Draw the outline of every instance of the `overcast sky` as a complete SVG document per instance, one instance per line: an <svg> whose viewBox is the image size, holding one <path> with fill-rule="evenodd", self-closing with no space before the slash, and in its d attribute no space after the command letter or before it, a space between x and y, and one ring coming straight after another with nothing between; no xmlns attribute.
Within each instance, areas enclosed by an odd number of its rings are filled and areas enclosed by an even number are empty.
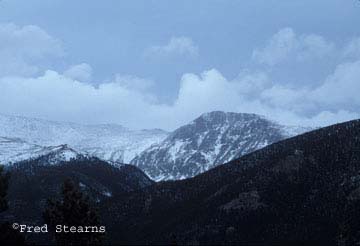
<svg viewBox="0 0 360 246"><path fill-rule="evenodd" d="M190 121L205 112L219 110L262 114L283 124L321 126L360 117L360 2L356 0L200 0L165 1L159 0L126 1L110 0L95 1L83 0L1 0L0 5L0 113L29 116L53 120L86 123L117 123L132 128L161 128L171 130Z"/></svg>

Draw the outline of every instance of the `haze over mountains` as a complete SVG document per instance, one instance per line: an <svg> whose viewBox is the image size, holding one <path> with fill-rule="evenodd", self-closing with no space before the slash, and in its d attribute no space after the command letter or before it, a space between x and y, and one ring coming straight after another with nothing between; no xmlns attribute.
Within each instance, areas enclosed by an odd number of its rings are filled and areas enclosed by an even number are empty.
<svg viewBox="0 0 360 246"><path fill-rule="evenodd" d="M158 129L134 131L119 125L83 125L71 123L55 122L15 116L0 115L0 162L7 164L45 155L61 150L68 153L60 155L59 161L66 159L66 155L74 157L78 155L93 156L114 164L125 163L130 163L140 168L154 180L182 179L194 176L220 164L227 162L277 141L309 130L309 128L283 126L254 114L228 113L216 111L204 114L192 122L177 129L171 133Z"/></svg>

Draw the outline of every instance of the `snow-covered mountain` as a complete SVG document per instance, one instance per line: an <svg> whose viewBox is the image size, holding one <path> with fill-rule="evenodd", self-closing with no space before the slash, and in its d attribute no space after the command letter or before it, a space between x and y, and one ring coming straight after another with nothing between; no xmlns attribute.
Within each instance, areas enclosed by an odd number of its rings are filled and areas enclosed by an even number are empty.
<svg viewBox="0 0 360 246"><path fill-rule="evenodd" d="M46 154L52 151L52 148L65 145L69 148L79 153L97 157L104 160L114 162L128 163L138 154L153 144L162 141L169 133L158 129L134 131L119 125L112 124L92 125L85 125L50 121L16 116L12 116L0 114L0 162L5 163L14 162Z"/></svg>
<svg viewBox="0 0 360 246"><path fill-rule="evenodd" d="M48 149L41 146L34 144L29 143L23 140L18 138L0 137L0 163L9 164L7 163L17 162L19 161L37 157L43 155L45 155L49 152L45 151Z"/></svg>
<svg viewBox="0 0 360 246"><path fill-rule="evenodd" d="M69 162L72 160L78 159L82 159L88 157L88 156L78 152L75 150L71 148L66 145L61 145L59 146L51 147L47 147L45 148L47 152L47 153L42 154L37 157L33 157L30 159L37 159L39 165L46 165L44 166L51 165L56 165L65 162Z"/></svg>
<svg viewBox="0 0 360 246"><path fill-rule="evenodd" d="M155 180L180 179L191 177L203 172L219 164L227 162L277 141L305 132L308 128L284 126L275 123L255 114L229 113L218 111L204 114L189 124L181 127L170 134L159 129L134 131L116 124L88 125L50 121L16 116L0 115L0 163L7 164L29 159L45 156L53 158L45 162L52 164L82 156L93 156L106 161L116 166L120 163L130 163L138 167Z"/></svg>
<svg viewBox="0 0 360 246"><path fill-rule="evenodd" d="M25 160L40 158L46 158L45 164L50 165L57 164L61 162L69 161L72 159L88 156L72 149L66 145L52 146L45 147L38 145L29 143L23 140L18 138L14 138L0 137L0 164L7 164L16 163Z"/></svg>
<svg viewBox="0 0 360 246"><path fill-rule="evenodd" d="M191 177L203 172L219 164L225 163L234 159L278 141L304 132L310 130L309 128L283 126L268 120L261 116L253 114L233 113L227 113L219 111L208 113L202 115L189 124L181 127L174 131L164 140L161 143L153 145L134 158L130 163L137 166L155 180L180 179Z"/></svg>

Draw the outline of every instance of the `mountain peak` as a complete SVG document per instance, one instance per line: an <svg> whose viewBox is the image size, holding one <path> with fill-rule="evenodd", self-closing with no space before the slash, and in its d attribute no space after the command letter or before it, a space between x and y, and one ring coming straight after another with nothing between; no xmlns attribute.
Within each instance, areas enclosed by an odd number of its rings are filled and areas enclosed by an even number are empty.
<svg viewBox="0 0 360 246"><path fill-rule="evenodd" d="M88 155L81 154L68 146L67 144L63 144L63 145L49 147L45 148L47 149L47 153L43 155L36 158L42 161L40 162L44 165L54 165L59 164L63 162L67 162L72 160L73 159L77 159L82 158L87 156Z"/></svg>
<svg viewBox="0 0 360 246"><path fill-rule="evenodd" d="M203 172L217 165L225 163L246 154L293 135L282 126L269 120L262 116L254 114L217 111L207 113L203 114L190 123L179 128L173 132L164 140L161 143L153 145L133 159L131 163L141 168L151 177L156 180L171 179L181 179L191 177Z"/></svg>
<svg viewBox="0 0 360 246"><path fill-rule="evenodd" d="M261 116L256 114L244 113L229 112L219 111L213 111L202 114L194 121L202 119L208 121L210 121L216 119L233 119L248 118L246 119L255 118L264 118Z"/></svg>

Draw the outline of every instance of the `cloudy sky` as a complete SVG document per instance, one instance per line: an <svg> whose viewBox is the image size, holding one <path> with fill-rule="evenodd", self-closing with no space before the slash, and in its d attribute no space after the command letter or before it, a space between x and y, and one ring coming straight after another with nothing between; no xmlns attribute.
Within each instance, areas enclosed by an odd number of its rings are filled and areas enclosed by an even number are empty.
<svg viewBox="0 0 360 246"><path fill-rule="evenodd" d="M0 113L27 116L53 120L86 123L118 123L131 128L162 128L171 130L190 121L205 112L219 110L262 114L283 124L298 125L322 126L360 117L360 2L356 0L186 0L179 1L151 0L120 1L114 0L91 1L46 0L0 0Z"/></svg>

